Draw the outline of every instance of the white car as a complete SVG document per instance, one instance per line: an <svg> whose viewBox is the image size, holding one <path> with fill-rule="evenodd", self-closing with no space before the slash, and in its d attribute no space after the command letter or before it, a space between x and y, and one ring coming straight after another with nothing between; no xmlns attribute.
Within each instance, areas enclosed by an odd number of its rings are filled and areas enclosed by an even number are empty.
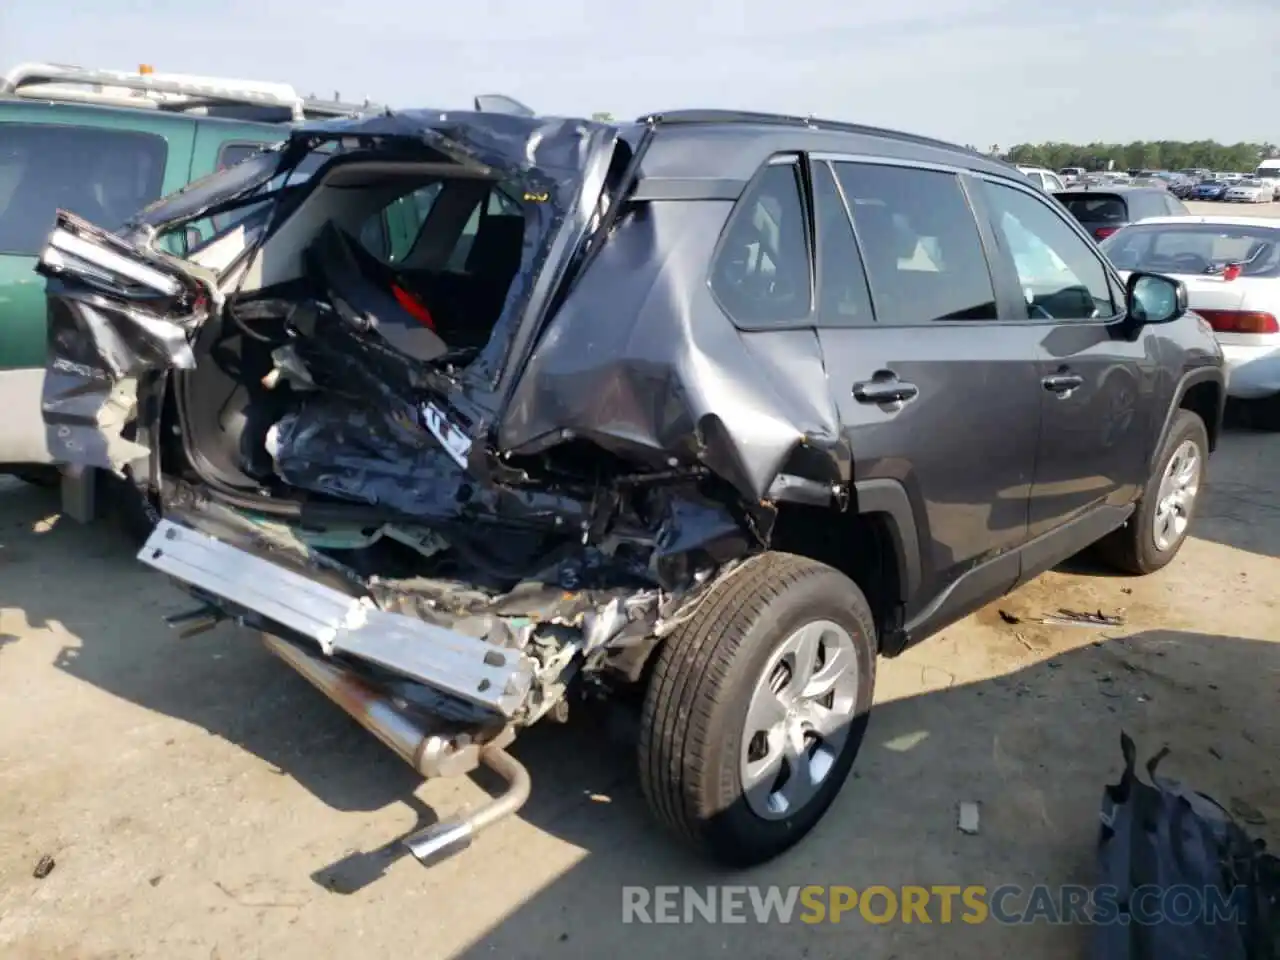
<svg viewBox="0 0 1280 960"><path fill-rule="evenodd" d="M1225 216L1151 217L1123 228L1099 245L1123 276L1137 270L1173 276L1186 284L1189 308L1209 322L1224 352L1228 377L1228 396L1257 402L1258 424L1280 431L1280 220Z"/></svg>
<svg viewBox="0 0 1280 960"><path fill-rule="evenodd" d="M1262 175L1255 177L1258 181L1270 187L1272 191L1272 198L1276 200L1280 200L1280 171L1272 174Z"/></svg>
<svg viewBox="0 0 1280 960"><path fill-rule="evenodd" d="M1044 168L1025 166L1017 166L1018 171L1035 184L1047 192L1052 193L1065 189L1065 184L1059 175L1050 170Z"/></svg>
<svg viewBox="0 0 1280 960"><path fill-rule="evenodd" d="M1223 198L1228 202L1241 202L1264 203L1269 202L1273 199L1274 188L1269 184L1257 179L1246 179L1234 184L1228 188Z"/></svg>

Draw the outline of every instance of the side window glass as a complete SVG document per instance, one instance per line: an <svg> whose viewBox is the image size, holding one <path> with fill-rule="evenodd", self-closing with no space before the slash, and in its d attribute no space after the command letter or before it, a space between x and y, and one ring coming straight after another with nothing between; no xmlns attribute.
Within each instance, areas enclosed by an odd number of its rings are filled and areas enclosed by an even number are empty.
<svg viewBox="0 0 1280 960"><path fill-rule="evenodd" d="M797 162L768 165L736 203L711 268L710 288L734 322L747 327L778 327L807 323L811 312L812 280L807 227Z"/></svg>
<svg viewBox="0 0 1280 960"><path fill-rule="evenodd" d="M466 272L469 259L478 234L482 228L482 221L492 217L512 218L520 217L520 225L511 232L523 233L523 210L518 202L499 186L494 186L485 200L476 203L444 267L451 272Z"/></svg>
<svg viewBox="0 0 1280 960"><path fill-rule="evenodd" d="M911 168L852 163L836 163L836 174L852 213L857 240L866 266L877 321L910 325L945 320L994 320L998 318L993 286L978 227L958 179L952 174Z"/></svg>
<svg viewBox="0 0 1280 960"><path fill-rule="evenodd" d="M232 167L272 144L266 143L232 142L226 142L219 150L216 169L220 171Z"/></svg>
<svg viewBox="0 0 1280 960"><path fill-rule="evenodd" d="M360 242L369 252L388 263L401 262L412 250L443 188L443 183L438 181L421 187L410 193L397 198L362 224L359 233Z"/></svg>
<svg viewBox="0 0 1280 960"><path fill-rule="evenodd" d="M997 232L1013 259L1027 306L1027 318L1045 320L1091 320L1113 317L1116 312L1105 268L1088 244L1046 203L1035 197L1012 188L982 180L982 187L991 208Z"/></svg>
<svg viewBox="0 0 1280 960"><path fill-rule="evenodd" d="M44 246L59 208L68 210L107 230L117 230L129 216L161 196L168 145L161 136L129 131L55 124L0 123L0 254L37 255Z"/></svg>
<svg viewBox="0 0 1280 960"><path fill-rule="evenodd" d="M823 326L842 326L866 324L874 321L866 278L854 235L851 221L829 165L820 162L813 165L815 216L817 232L818 302L818 325Z"/></svg>

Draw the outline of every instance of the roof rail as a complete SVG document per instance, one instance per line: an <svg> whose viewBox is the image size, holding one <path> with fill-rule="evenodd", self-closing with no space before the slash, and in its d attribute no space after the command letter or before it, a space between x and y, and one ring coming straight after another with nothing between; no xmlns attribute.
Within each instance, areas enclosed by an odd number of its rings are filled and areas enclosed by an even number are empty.
<svg viewBox="0 0 1280 960"><path fill-rule="evenodd" d="M28 63L12 69L0 79L0 96L182 112L221 107L257 108L282 113L288 120L342 116L384 109L371 103L354 104L300 97L293 87L287 84L227 79L189 75L118 71L56 64Z"/></svg>
<svg viewBox="0 0 1280 960"><path fill-rule="evenodd" d="M896 139L921 145L979 156L986 156L979 152L950 142L915 134L867 125L808 117L747 111L720 109L686 109L651 114L637 118L636 123L660 125L730 124L782 126L834 131Z"/></svg>

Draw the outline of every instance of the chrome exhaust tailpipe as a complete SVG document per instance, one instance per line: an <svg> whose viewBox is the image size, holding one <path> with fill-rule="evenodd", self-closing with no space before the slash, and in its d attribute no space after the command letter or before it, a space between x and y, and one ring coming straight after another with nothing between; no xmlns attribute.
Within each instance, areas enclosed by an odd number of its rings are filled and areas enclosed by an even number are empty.
<svg viewBox="0 0 1280 960"><path fill-rule="evenodd" d="M466 849L475 833L518 811L529 798L531 782L527 769L503 749L512 739L508 730L484 746L468 740L459 746L458 728L446 732L429 730L422 722L397 707L393 701L354 673L275 636L263 634L266 648L300 674L425 778L462 775L483 764L507 782L507 788L489 803L466 816L432 825L405 838L404 843L419 861L430 866Z"/></svg>
<svg viewBox="0 0 1280 960"><path fill-rule="evenodd" d="M407 837L403 842L416 859L425 866L431 866L467 848L475 834L487 827L517 812L527 800L531 791L531 780L527 769L501 746L491 745L481 749L480 762L506 781L506 789L489 803L461 818L433 824Z"/></svg>

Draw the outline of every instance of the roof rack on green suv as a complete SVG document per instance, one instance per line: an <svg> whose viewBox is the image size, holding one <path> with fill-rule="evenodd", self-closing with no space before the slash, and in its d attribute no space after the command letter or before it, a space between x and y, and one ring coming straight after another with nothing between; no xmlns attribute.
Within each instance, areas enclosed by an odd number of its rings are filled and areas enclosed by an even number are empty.
<svg viewBox="0 0 1280 960"><path fill-rule="evenodd" d="M347 116L383 111L385 107L368 101L353 103L302 96L289 84L177 74L159 74L144 65L136 72L28 62L12 69L0 81L0 97L81 103L275 123Z"/></svg>

